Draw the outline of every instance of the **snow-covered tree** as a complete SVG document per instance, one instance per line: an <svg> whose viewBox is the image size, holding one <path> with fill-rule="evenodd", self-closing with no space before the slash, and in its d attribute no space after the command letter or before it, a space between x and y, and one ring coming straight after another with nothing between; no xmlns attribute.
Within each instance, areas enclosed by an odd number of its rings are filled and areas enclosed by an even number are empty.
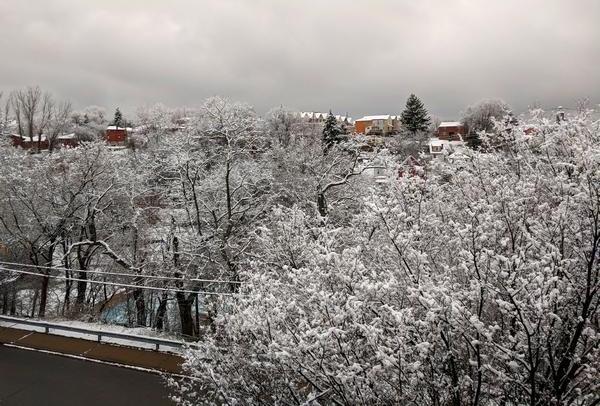
<svg viewBox="0 0 600 406"><path fill-rule="evenodd" d="M61 151L47 156L31 155L13 148L7 149L0 172L0 235L3 241L7 241L16 255L21 258L26 258L30 264L43 267L64 266L57 258L59 251L65 253L66 247L79 229L79 219L85 209L104 192L93 187L102 185L100 179L107 176L101 160L107 156L97 146L91 150L82 149ZM45 316L48 296L50 270L44 268L34 270L42 275L40 286L35 288L39 295L39 309L35 309L36 304L34 299L33 310L41 317ZM37 176L42 172L45 176Z"/></svg>
<svg viewBox="0 0 600 406"><path fill-rule="evenodd" d="M115 111L113 120L112 124L118 128L120 127L124 127L123 118L123 116L119 108L117 107Z"/></svg>
<svg viewBox="0 0 600 406"><path fill-rule="evenodd" d="M282 146L288 146L292 138L295 127L300 121L297 113L283 106L282 106L271 109L267 114L266 119L267 131L270 138L278 141Z"/></svg>
<svg viewBox="0 0 600 406"><path fill-rule="evenodd" d="M428 113L422 101L415 95L411 94L407 99L406 106L401 115L401 120L403 129L413 135L419 132L423 132L428 131L431 121Z"/></svg>
<svg viewBox="0 0 600 406"><path fill-rule="evenodd" d="M3 134L7 132L9 128L10 103L10 97L3 101L3 93L4 92L0 91L0 134Z"/></svg>
<svg viewBox="0 0 600 406"><path fill-rule="evenodd" d="M74 125L74 131L78 139L82 141L96 141L103 138L106 128L107 122L105 109L103 107L93 106L88 106L82 110L73 112L71 119Z"/></svg>
<svg viewBox="0 0 600 406"><path fill-rule="evenodd" d="M264 227L258 237L260 254L241 274L244 295L218 317L214 334L210 334L197 350L189 350L185 367L195 380L174 382L180 404L440 404L594 404L598 402L600 356L598 314L600 290L600 187L598 151L599 124L579 120L560 125L543 121L528 122L540 131L527 135L521 127L514 129L514 142L501 151L486 153L467 151L461 161L435 162L427 177L403 177L372 193L348 226L315 223L301 208L274 208L270 227Z"/></svg>
<svg viewBox="0 0 600 406"><path fill-rule="evenodd" d="M57 102L51 94L47 92L43 92L38 86L13 91L10 96L10 106L17 122L17 131L20 136L29 138L33 141L37 140L36 149L41 150L44 136L48 143L48 147L51 152L54 149L58 136L70 129L71 104L67 101ZM8 121L8 103L5 108L4 125ZM2 114L0 114L0 119L2 119Z"/></svg>
<svg viewBox="0 0 600 406"><path fill-rule="evenodd" d="M343 129L339 125L335 116L330 111L325 120L325 121L322 133L322 141L323 147L326 152L334 145L340 143L342 140Z"/></svg>
<svg viewBox="0 0 600 406"><path fill-rule="evenodd" d="M466 128L467 132L466 141L469 146L476 149L482 144L479 136L480 132L491 133L494 131L495 121L502 121L510 112L510 107L504 101L497 99L486 99L468 107L463 114L462 121Z"/></svg>
<svg viewBox="0 0 600 406"><path fill-rule="evenodd" d="M54 103L49 114L50 114L46 132L46 136L48 141L49 151L52 152L56 146L59 136L65 134L72 128L71 121L71 117L72 107L70 102L63 101L59 103Z"/></svg>
<svg viewBox="0 0 600 406"><path fill-rule="evenodd" d="M161 104L156 104L151 106L143 106L137 110L137 122L139 126L137 131L147 137L151 137L153 142L157 142L160 138L164 137L167 133L173 131L176 127L175 122L175 112L171 109Z"/></svg>

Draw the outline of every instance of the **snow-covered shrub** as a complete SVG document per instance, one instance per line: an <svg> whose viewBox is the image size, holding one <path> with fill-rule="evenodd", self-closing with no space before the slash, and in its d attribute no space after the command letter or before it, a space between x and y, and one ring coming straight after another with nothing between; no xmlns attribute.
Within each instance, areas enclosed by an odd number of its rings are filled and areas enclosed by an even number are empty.
<svg viewBox="0 0 600 406"><path fill-rule="evenodd" d="M600 133L598 124L575 119L559 124L538 120L513 130L512 143L494 154L468 151L460 166L442 162L425 177L404 177L372 193L350 225L315 222L313 216L296 207L275 209L268 224L256 232L260 244L251 264L239 273L245 284L240 298L227 302L227 312L220 312L213 333L195 350L188 351L185 370L195 379L173 382L179 404L412 404L416 405L509 404L593 404L599 400L600 380L599 366L600 214ZM523 128L536 128L527 135Z"/></svg>

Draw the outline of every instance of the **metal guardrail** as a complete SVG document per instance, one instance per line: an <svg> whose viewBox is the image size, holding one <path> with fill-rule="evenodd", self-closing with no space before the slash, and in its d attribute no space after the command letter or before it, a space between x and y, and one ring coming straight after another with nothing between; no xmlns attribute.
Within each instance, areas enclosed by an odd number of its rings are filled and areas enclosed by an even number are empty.
<svg viewBox="0 0 600 406"><path fill-rule="evenodd" d="M184 347L195 347L195 345L178 341L156 338L132 335L105 331L101 331L44 322L43 321L31 320L14 317L0 315L0 321L43 328L45 334L50 334L51 330L57 330L87 335L96 336L96 342L101 343L103 337L137 342L154 345L156 351L159 351L160 346L180 349Z"/></svg>

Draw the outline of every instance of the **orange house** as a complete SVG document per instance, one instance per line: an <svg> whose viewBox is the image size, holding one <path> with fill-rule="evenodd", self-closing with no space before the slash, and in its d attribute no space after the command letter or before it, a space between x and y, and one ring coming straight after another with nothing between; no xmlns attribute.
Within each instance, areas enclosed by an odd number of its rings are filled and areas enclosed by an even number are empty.
<svg viewBox="0 0 600 406"><path fill-rule="evenodd" d="M357 134L374 135L390 135L398 133L400 129L400 121L398 116L388 115L379 115L375 116L366 116L355 121L355 131Z"/></svg>
<svg viewBox="0 0 600 406"><path fill-rule="evenodd" d="M355 132L361 134L365 134L366 132L367 127L370 126L371 122L364 120L356 120L355 123Z"/></svg>

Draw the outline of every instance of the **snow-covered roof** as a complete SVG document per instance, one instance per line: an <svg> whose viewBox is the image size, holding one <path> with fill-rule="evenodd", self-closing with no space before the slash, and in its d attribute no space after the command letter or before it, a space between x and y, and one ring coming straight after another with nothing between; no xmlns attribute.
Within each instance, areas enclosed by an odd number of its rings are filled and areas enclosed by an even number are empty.
<svg viewBox="0 0 600 406"><path fill-rule="evenodd" d="M43 134L40 136L27 137L18 135L19 134L14 134L11 136L21 138L22 141L25 142L36 142L40 141L43 142L47 141L47 138L45 134ZM41 137L41 141L40 139Z"/></svg>
<svg viewBox="0 0 600 406"><path fill-rule="evenodd" d="M382 120L397 119L397 116L391 115L375 115L371 116L364 116L363 118L355 120L358 121L365 121Z"/></svg>
<svg viewBox="0 0 600 406"><path fill-rule="evenodd" d="M325 119L328 115L330 113L316 112L300 112L300 117L303 118L321 119ZM335 118L339 121L347 121L351 122L352 118L347 116L339 115L335 115Z"/></svg>
<svg viewBox="0 0 600 406"><path fill-rule="evenodd" d="M454 121L446 121L440 123L439 127L458 127L462 126L462 123Z"/></svg>
<svg viewBox="0 0 600 406"><path fill-rule="evenodd" d="M121 130L132 131L132 128L130 127L121 127L113 126L109 126L108 125L107 130Z"/></svg>
<svg viewBox="0 0 600 406"><path fill-rule="evenodd" d="M444 140L436 139L430 139L429 143L429 146L443 146L445 142Z"/></svg>
<svg viewBox="0 0 600 406"><path fill-rule="evenodd" d="M440 151L434 151L433 152L432 147L442 147L441 150L451 149L455 147L459 147L465 145L464 141L452 141L444 140L437 138L430 138L430 139L428 143L429 151L432 154L439 154L442 152Z"/></svg>
<svg viewBox="0 0 600 406"><path fill-rule="evenodd" d="M27 142L31 142L33 139L33 142L37 142L39 137L38 135L31 137L20 136L19 134L11 134L12 137L20 138L24 141ZM75 133L71 133L69 134L61 134L56 137L56 139L60 140L73 139L77 138ZM41 137L41 141L46 141L47 139L47 135L42 133Z"/></svg>
<svg viewBox="0 0 600 406"><path fill-rule="evenodd" d="M444 140L437 138L430 138L428 145L464 145L464 141L452 141Z"/></svg>
<svg viewBox="0 0 600 406"><path fill-rule="evenodd" d="M328 113L318 112L301 112L300 115L303 118L307 118L305 117L312 118L323 118L327 117Z"/></svg>

